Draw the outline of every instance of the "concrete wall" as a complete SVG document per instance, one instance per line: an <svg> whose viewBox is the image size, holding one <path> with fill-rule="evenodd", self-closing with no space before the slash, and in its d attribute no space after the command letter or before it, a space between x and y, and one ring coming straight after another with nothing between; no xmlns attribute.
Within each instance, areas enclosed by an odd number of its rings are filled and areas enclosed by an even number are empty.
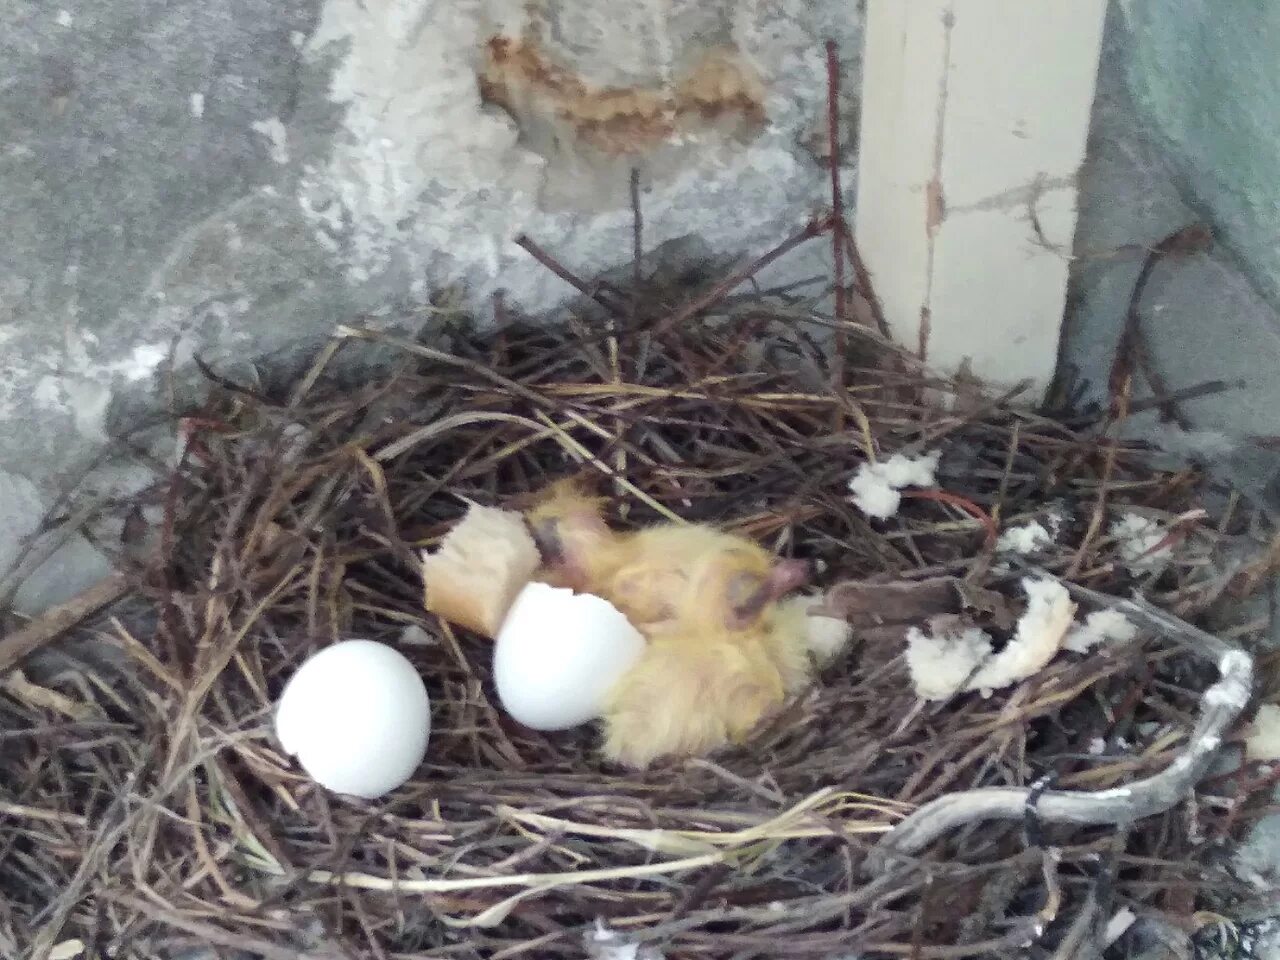
<svg viewBox="0 0 1280 960"><path fill-rule="evenodd" d="M843 0L577 0L572 4L491 0L206 0L12 0L0 4L0 420L1 567L38 520L31 498L46 503L141 410L158 407L197 354L233 376L253 376L252 362L301 354L357 312L394 325L449 290L483 317L499 287L513 307L537 313L564 299L570 290L510 242L526 231L586 276L621 262L630 250L629 170L643 169L648 246L693 236L720 253L759 251L771 246L823 206L824 174L814 152L825 109L824 38L839 40L854 78L860 50L859 15ZM98 486L141 481L144 469L96 472Z"/></svg>
<svg viewBox="0 0 1280 960"><path fill-rule="evenodd" d="M578 0L575 4L527 4L513 0L140 0L68 0L62 5L13 0L0 6L0 313L0 464L34 475L61 471L108 439L122 397L153 391L170 362L186 367L195 351L215 363L302 349L355 312L397 313L455 285L468 305L483 309L499 285L515 307L542 311L564 296L567 289L510 242L527 230L585 274L616 263L630 245L625 186L632 162L645 168L650 243L697 233L719 249L760 248L773 243L819 203L823 178L804 141L820 115L824 87L822 39L834 35L856 62L859 19L843 3Z"/></svg>
<svg viewBox="0 0 1280 960"><path fill-rule="evenodd" d="M1176 16L1166 0L1130 0L1119 5L1124 23L1136 41L1130 45L1126 76L1140 114L1148 118L1167 143L1171 164L1195 205L1212 216L1223 243L1231 248L1257 286L1274 304L1280 301L1280 131L1280 5L1264 2L1221 3L1214 0L1193 0L1176 4Z"/></svg>
<svg viewBox="0 0 1280 960"><path fill-rule="evenodd" d="M1102 400L1108 370L1138 271L1148 249L1178 228L1199 221L1211 225L1216 239L1211 251L1166 260L1155 270L1139 308L1157 366L1173 391L1218 379L1235 385L1231 391L1180 404L1192 433L1171 430L1151 415L1133 421L1132 432L1157 437L1177 451L1197 456L1276 511L1280 511L1280 457L1273 445L1254 441L1280 435L1280 186L1280 13L1280 8L1264 3L1216 4L1201 0L1173 5L1155 0L1117 0L1111 8L1088 155L1082 174L1081 208L1073 268L1073 304L1066 321L1064 357L1089 384L1088 396Z"/></svg>
<svg viewBox="0 0 1280 960"><path fill-rule="evenodd" d="M759 251L774 244L826 203L820 149L824 102L823 39L838 39L847 64L846 89L857 90L861 14L853 0L215 0L8 0L0 5L0 444L0 570L55 496L142 410L161 408L190 371L194 354L235 376L253 376L253 364L300 354L357 312L396 325L448 290L482 315L500 287L514 306L533 312L549 309L570 291L510 242L527 231L585 275L622 262L631 244L626 178L633 163L644 170L647 244L692 237L720 253ZM1191 208L1210 210L1227 228L1229 247L1188 274L1155 285L1167 313L1255 330L1274 320L1278 181L1268 175L1277 138L1276 16L1259 5L1118 0L1082 210L1081 252L1157 237ZM1131 266L1081 257L1068 355L1096 374L1115 335ZM94 474L99 489L139 483L146 469L128 465ZM29 609L79 585L61 574L25 594ZM1269 400L1258 395L1248 430L1267 420ZM1225 405L1215 426L1240 428ZM857 96L842 105L851 130ZM796 275L813 275L813 262L794 265Z"/></svg>

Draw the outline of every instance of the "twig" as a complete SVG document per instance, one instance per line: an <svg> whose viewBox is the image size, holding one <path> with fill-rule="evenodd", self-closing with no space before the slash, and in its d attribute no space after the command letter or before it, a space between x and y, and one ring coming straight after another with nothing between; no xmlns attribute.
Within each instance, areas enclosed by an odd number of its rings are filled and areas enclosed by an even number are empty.
<svg viewBox="0 0 1280 960"><path fill-rule="evenodd" d="M123 573L113 573L77 596L48 611L22 628L0 639L0 672L6 670L37 649L56 639L98 611L123 597L131 587L128 579Z"/></svg>
<svg viewBox="0 0 1280 960"><path fill-rule="evenodd" d="M625 304L620 304L598 287L587 284L566 268L547 251L527 236L523 234L515 238L515 243L541 263L557 276L619 317L626 316L627 308Z"/></svg>
<svg viewBox="0 0 1280 960"><path fill-rule="evenodd" d="M765 267L807 241L822 234L830 227L830 217L810 222L802 229L775 247L724 279L709 291L695 298L654 324L652 331L656 336L679 326L703 310L715 304L735 288Z"/></svg>
<svg viewBox="0 0 1280 960"><path fill-rule="evenodd" d="M831 230L835 303L835 318L842 324L848 320L847 295L844 279L843 237L847 230L845 218L841 182L841 148L839 118L839 63L837 43L829 39L826 43L828 128L828 140L832 205L832 226ZM832 386L837 395L843 394L848 341L846 330L842 326L837 328L833 339L834 353L831 363ZM835 407L836 431L843 428L843 408Z"/></svg>
<svg viewBox="0 0 1280 960"><path fill-rule="evenodd" d="M1203 708L1185 749L1163 772L1125 787L1089 793L1045 792L1037 803L1037 816L1045 822L1084 824L1124 824L1168 810L1190 793L1212 764L1226 733L1248 703L1253 675L1253 659L1248 653L1140 600L1116 602L1093 591L1066 583L1067 590L1104 605L1112 605L1141 625L1182 642L1199 655L1216 657L1220 678L1201 698ZM1013 820L1022 818L1031 789L1025 788L983 788L948 795L930 802L894 827L877 845L877 860L897 854L915 854L958 826L990 820Z"/></svg>
<svg viewBox="0 0 1280 960"><path fill-rule="evenodd" d="M347 954L322 948L292 949L260 938L232 932L213 925L189 918L138 897L108 891L105 896L113 902L141 914L153 923L179 930L199 938L204 944L253 953L266 960L344 960Z"/></svg>
<svg viewBox="0 0 1280 960"><path fill-rule="evenodd" d="M1164 399L1160 405L1162 421L1175 423L1183 429L1190 429L1190 424L1170 399L1170 391L1162 376L1156 368L1149 344L1142 326L1141 301L1155 267L1166 257L1203 251L1211 244L1212 234L1204 224L1195 223L1184 227L1164 238L1145 257L1129 299L1123 329L1117 345L1109 379L1110 394L1114 398L1124 391L1124 381L1130 378L1134 367L1140 366L1155 395Z"/></svg>
<svg viewBox="0 0 1280 960"><path fill-rule="evenodd" d="M637 326L641 294L643 283L642 261L643 253L643 219L641 202L640 173L639 167L631 169L630 182L630 195L633 219L632 283L631 300L631 325L633 329Z"/></svg>
<svg viewBox="0 0 1280 960"><path fill-rule="evenodd" d="M851 230L846 222L841 229L850 262L853 268L859 291L867 303L878 332L887 340L892 340L892 334L883 311L883 307L875 290L871 275L861 256Z"/></svg>

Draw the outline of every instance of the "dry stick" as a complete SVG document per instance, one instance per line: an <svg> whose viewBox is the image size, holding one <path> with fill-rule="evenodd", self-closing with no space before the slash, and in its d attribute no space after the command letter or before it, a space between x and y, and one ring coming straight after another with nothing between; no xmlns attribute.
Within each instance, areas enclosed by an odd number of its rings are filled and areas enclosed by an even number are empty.
<svg viewBox="0 0 1280 960"><path fill-rule="evenodd" d="M1104 428L1103 453L1103 471L1099 481L1093 509L1084 535L1066 572L1068 579L1077 576L1082 569L1104 521L1111 480L1115 470L1120 441L1117 435L1107 435L1110 426ZM1127 417L1129 394L1132 382L1126 377L1117 385L1119 392L1112 394L1112 418L1117 423Z"/></svg>
<svg viewBox="0 0 1280 960"><path fill-rule="evenodd" d="M883 307L875 292L870 273L861 257L852 233L846 223L840 227L859 290L868 304L878 332L887 340L892 341L892 335L883 311Z"/></svg>
<svg viewBox="0 0 1280 960"><path fill-rule="evenodd" d="M37 649L54 640L83 621L94 613L123 597L130 588L129 579L122 573L112 573L98 583L66 602L51 609L22 628L0 639L0 672L6 670Z"/></svg>
<svg viewBox="0 0 1280 960"><path fill-rule="evenodd" d="M1155 367L1149 344L1142 326L1140 306L1147 285L1156 266L1168 256L1199 252L1207 249L1213 238L1208 228L1197 222L1179 229L1162 240L1146 256L1131 293L1123 327L1110 373L1111 393L1115 396L1122 381L1129 377L1135 365L1140 366L1160 404L1161 420L1173 423L1185 430L1191 428L1190 423L1181 414L1171 399L1167 384Z"/></svg>
<svg viewBox="0 0 1280 960"><path fill-rule="evenodd" d="M846 229L840 173L841 163L838 98L839 92L839 62L836 42L829 39L826 44L827 75L828 145L832 200L832 227L831 231L834 275L836 320L843 324L848 318L844 272L843 239ZM832 386L835 393L840 396L844 391L845 369L848 343L847 334L843 327L838 327L833 338L834 354L832 361ZM843 430L844 410L838 404L834 409L835 430Z"/></svg>
<svg viewBox="0 0 1280 960"><path fill-rule="evenodd" d="M654 334L659 335L674 327L680 326L687 320L723 299L728 293L765 267L808 240L818 236L830 228L831 220L830 216L808 223L804 228L771 250L727 277L705 294L695 298L657 322L651 329Z"/></svg>
<svg viewBox="0 0 1280 960"><path fill-rule="evenodd" d="M1046 823L1123 824L1168 811L1193 790L1212 764L1225 735L1248 703L1253 676L1253 658L1242 650L1142 600L1119 600L1071 583L1063 584L1073 595L1103 607L1113 607L1143 627L1181 643L1198 656L1215 658L1221 678L1202 695L1202 711L1185 749L1164 771L1128 786L1095 792L1074 793L1051 791L1041 794L1036 810L1039 818ZM1023 817L1030 788L984 788L944 796L927 804L900 823L877 844L878 859L899 854L914 855L951 830L969 824L991 820L1015 820ZM1046 572L1029 567L1030 572L1049 577Z"/></svg>
<svg viewBox="0 0 1280 960"><path fill-rule="evenodd" d="M515 239L515 243L522 248L557 276L610 311L621 316L626 314L626 304L620 304L611 297L607 297L603 290L585 283L562 265L544 249L526 235L522 234Z"/></svg>
<svg viewBox="0 0 1280 960"><path fill-rule="evenodd" d="M555 404L537 392L498 373L483 363L424 346L405 339L369 329L339 325L335 330L335 336L383 343L429 360L466 370L502 387L538 406L555 409Z"/></svg>
<svg viewBox="0 0 1280 960"><path fill-rule="evenodd" d="M322 948L295 949L278 945L256 937L237 933L193 919L139 897L105 891L101 895L109 900L146 917L152 923L182 931L198 938L204 944L253 953L266 960L345 960L346 954Z"/></svg>
<svg viewBox="0 0 1280 960"><path fill-rule="evenodd" d="M630 182L630 195L633 218L632 295L631 300L631 323L633 328L638 324L639 301L643 280L642 266L643 246L643 221L641 205L640 176L640 169L636 167L631 169Z"/></svg>

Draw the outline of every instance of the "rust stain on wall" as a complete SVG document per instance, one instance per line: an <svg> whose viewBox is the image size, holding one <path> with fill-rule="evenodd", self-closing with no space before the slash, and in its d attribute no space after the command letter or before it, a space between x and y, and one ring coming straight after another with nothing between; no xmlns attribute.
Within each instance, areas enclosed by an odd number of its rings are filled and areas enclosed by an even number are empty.
<svg viewBox="0 0 1280 960"><path fill-rule="evenodd" d="M549 57L534 40L498 35L488 40L480 82L483 99L503 107L524 127L540 122L612 156L642 153L669 142L681 134L707 130L744 140L754 137L765 125L764 85L757 72L734 49L712 49L671 85L600 87L587 83L575 71Z"/></svg>

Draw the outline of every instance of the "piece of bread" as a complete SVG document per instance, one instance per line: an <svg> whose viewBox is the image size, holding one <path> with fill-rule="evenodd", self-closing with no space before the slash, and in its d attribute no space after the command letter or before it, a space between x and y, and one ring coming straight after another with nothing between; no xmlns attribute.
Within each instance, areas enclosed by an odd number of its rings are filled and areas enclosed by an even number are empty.
<svg viewBox="0 0 1280 960"><path fill-rule="evenodd" d="M495 637L515 597L531 579L541 563L539 551L520 513L472 504L464 517L443 540L436 552L423 556L424 599L427 610L456 625L490 638Z"/></svg>

